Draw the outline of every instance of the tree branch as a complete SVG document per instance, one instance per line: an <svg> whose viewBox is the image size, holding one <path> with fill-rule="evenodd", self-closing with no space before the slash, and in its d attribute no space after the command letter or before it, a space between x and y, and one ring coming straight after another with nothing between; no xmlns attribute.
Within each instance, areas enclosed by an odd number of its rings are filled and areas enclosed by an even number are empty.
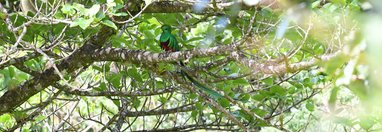
<svg viewBox="0 0 382 132"><path fill-rule="evenodd" d="M171 128L163 129L146 130L142 130L134 131L132 132L149 132L153 131L158 132L178 131L189 131L201 129L212 130L230 131L240 131L237 129L231 129L233 128L225 129L220 127L231 127L235 125L236 124L216 124L210 123L212 124L196 124L180 126L176 126Z"/></svg>
<svg viewBox="0 0 382 132"><path fill-rule="evenodd" d="M144 11L143 13L190 13L203 14L216 12L215 6L220 9L222 10L226 10L226 11L230 10L235 6L237 6L234 4L239 4L241 9L242 10L246 10L255 9L254 6L269 7L274 9L276 8L280 8L278 3L277 0L261 0L258 4L253 6L249 6L245 4L241 1L238 1L238 3L232 2L222 2L216 3L212 5L214 3L210 3L200 12L195 12L194 9L194 5L198 3L191 1L159 1L151 3Z"/></svg>
<svg viewBox="0 0 382 132"><path fill-rule="evenodd" d="M54 95L46 100L46 101L43 102L38 104L38 109L37 109L31 113L26 117L20 120L18 120L16 125L15 125L11 128L6 131L14 131L21 126L27 122L32 120L34 118L41 113L42 110L44 110L44 108L50 104L55 98L59 96L62 91L57 91L59 92L54 93Z"/></svg>
<svg viewBox="0 0 382 132"><path fill-rule="evenodd" d="M251 59L249 59L245 56L241 56L238 52L233 52L229 55L233 58L238 62L248 67L252 67L252 71L257 73L259 72L265 74L274 74L276 75L286 73L294 72L308 68L316 65L321 62L330 60L331 59L337 56L342 52L339 51L335 53L322 55L316 58L312 58L311 60L294 63L288 64L289 65L281 64L275 64L270 62L260 63L255 60Z"/></svg>
<svg viewBox="0 0 382 132"><path fill-rule="evenodd" d="M225 55L231 53L232 58L241 63L249 67L253 67L254 71L258 71L267 74L276 74L290 72L307 68L318 64L321 60L326 61L335 56L339 54L337 53L328 55L324 55L319 59L313 59L305 62L301 62L289 65L290 71L288 71L284 64L270 65L260 64L254 60L247 59L240 56L236 56L234 50L230 45L226 45L203 49L196 49L184 51L168 53L152 53L148 51L133 50L117 48L112 48L98 49L99 46L88 43L57 65L58 69L61 71L65 70L70 73L79 68L90 64L95 61L111 61L128 62L145 63L147 64L161 62L170 62L192 58ZM46 87L51 85L60 79L58 75L54 73L54 69L50 68L32 79L24 83L15 89L11 89L4 94L0 99L0 115L11 110L27 100L28 98L37 93ZM99 39L103 37L107 34L100 31L99 35L101 35ZM92 42L101 46L103 44L97 41ZM105 40L100 41L105 43Z"/></svg>
<svg viewBox="0 0 382 132"><path fill-rule="evenodd" d="M165 109L152 111L153 110L145 111L128 111L127 115L125 116L130 117L144 116L157 115L161 115L172 114L182 112L188 112L196 109L196 107L191 105L185 105L178 107L169 109Z"/></svg>
<svg viewBox="0 0 382 132"><path fill-rule="evenodd" d="M0 115L5 113L10 112L15 108L22 104L32 96L49 86L60 80L60 77L55 73L55 69L52 67L47 69L41 73L35 76L31 79L23 83L16 88L12 89L7 89L9 90L3 94L0 98ZM96 49L100 48L113 33L113 30L107 27L102 27L98 33L78 50L71 55L61 61L57 66L60 71L64 71L71 73L76 70L84 66L87 66L94 62L89 55L93 54Z"/></svg>
<svg viewBox="0 0 382 132"><path fill-rule="evenodd" d="M177 88L173 87L166 88L164 89L160 89L153 91L140 91L130 92L112 91L82 91L78 89L72 89L68 87L59 85L54 85L58 88L66 93L75 95L84 96L150 96L162 94L167 93L169 93L177 90Z"/></svg>

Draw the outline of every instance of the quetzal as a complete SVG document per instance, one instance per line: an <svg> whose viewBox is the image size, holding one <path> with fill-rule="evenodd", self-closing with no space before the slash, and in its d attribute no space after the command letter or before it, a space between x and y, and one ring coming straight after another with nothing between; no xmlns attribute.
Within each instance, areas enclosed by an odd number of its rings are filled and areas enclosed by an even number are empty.
<svg viewBox="0 0 382 132"><path fill-rule="evenodd" d="M164 25L160 28L162 29L162 33L160 37L160 47L164 50L168 52L173 52L180 51L180 47L177 41L175 36L172 34L171 33L171 26L168 25ZM216 99L219 99L223 97L224 96L215 91L203 85L199 82L193 78L187 73L182 68L181 70L181 75L183 76L192 82L195 86L204 92ZM183 62L181 61L179 62L181 66L185 66Z"/></svg>

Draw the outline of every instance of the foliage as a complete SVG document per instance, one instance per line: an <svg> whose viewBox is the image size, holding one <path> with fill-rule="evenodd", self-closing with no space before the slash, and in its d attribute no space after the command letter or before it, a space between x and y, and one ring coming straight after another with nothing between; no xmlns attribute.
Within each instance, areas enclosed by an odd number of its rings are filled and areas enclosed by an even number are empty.
<svg viewBox="0 0 382 132"><path fill-rule="evenodd" d="M36 0L35 5L37 12L21 10L18 1L1 1L0 24L0 91L1 99L5 99L8 92L33 94L10 111L0 111L0 130L40 131L61 130L89 131L110 130L132 131L147 130L181 131L202 129L209 130L227 130L270 131L274 129L290 131L315 130L318 125L324 131L352 130L357 131L380 130L380 115L379 91L380 83L378 79L380 62L374 62L380 55L378 43L382 41L374 36L366 36L368 32L380 33L368 24L381 23L381 18L362 20L369 17L361 11L361 5L368 2L353 0L334 0L329 2L317 0L288 2L282 1L273 6L260 2L253 6L243 4L223 5L228 3L218 0L209 2L179 1L133 1L111 0L77 1ZM162 24L171 25L180 44L185 58L176 58L178 53L163 53L158 44ZM214 99L199 90L179 74L180 68L187 71L200 82L224 95L224 99ZM154 56L152 60L132 61L147 54ZM126 50L123 54L108 51L118 48ZM179 66L176 60L185 60L186 67ZM4 110L8 104L0 102L0 110ZM128 53L138 53L134 56L120 57ZM34 94L32 89L40 89ZM139 55L140 51L149 51ZM28 83L37 83L29 87Z"/></svg>

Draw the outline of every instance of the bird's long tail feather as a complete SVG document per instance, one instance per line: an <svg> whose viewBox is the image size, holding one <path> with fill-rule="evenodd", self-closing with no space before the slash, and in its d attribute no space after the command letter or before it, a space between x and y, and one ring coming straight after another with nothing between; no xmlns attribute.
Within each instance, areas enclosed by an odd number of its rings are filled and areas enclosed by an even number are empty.
<svg viewBox="0 0 382 132"><path fill-rule="evenodd" d="M198 81L192 77L185 71L182 68L181 70L181 74L190 81L201 90L214 98L217 99L223 98L224 96L217 92L209 88ZM179 61L179 62L181 66L185 66L183 62L181 61Z"/></svg>

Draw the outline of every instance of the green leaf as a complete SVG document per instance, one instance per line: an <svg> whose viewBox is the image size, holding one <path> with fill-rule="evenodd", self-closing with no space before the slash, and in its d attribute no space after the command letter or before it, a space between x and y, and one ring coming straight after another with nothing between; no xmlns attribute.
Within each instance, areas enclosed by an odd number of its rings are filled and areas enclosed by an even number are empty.
<svg viewBox="0 0 382 132"><path fill-rule="evenodd" d="M227 38L229 39L225 39L223 42L223 44L228 45L226 44L231 44L233 41L233 39L231 38Z"/></svg>
<svg viewBox="0 0 382 132"><path fill-rule="evenodd" d="M262 127L268 127L269 125L266 121L260 120L258 120L258 122L257 126ZM278 130L278 129L277 128L277 130Z"/></svg>
<svg viewBox="0 0 382 132"><path fill-rule="evenodd" d="M119 100L112 100L108 98L104 97L100 97L102 98L96 101L98 102L95 102L95 106L96 104L104 106L105 109L107 109L107 111L114 113L112 114L117 114L118 112L118 106L120 105Z"/></svg>
<svg viewBox="0 0 382 132"><path fill-rule="evenodd" d="M16 79L10 79L6 85L8 88L8 89L12 89L17 87L20 82Z"/></svg>
<svg viewBox="0 0 382 132"><path fill-rule="evenodd" d="M239 98L241 101L245 102L249 101L249 100L251 97L249 93L242 93Z"/></svg>
<svg viewBox="0 0 382 132"><path fill-rule="evenodd" d="M311 80L311 78L305 78L303 81L304 85L309 88L312 88L313 84Z"/></svg>
<svg viewBox="0 0 382 132"><path fill-rule="evenodd" d="M104 25L108 26L116 30L118 30L117 26L111 21L109 20L103 20L101 23Z"/></svg>
<svg viewBox="0 0 382 132"><path fill-rule="evenodd" d="M242 78L234 80L233 79L233 84L240 85L247 85L250 83L246 82L248 81Z"/></svg>
<svg viewBox="0 0 382 132"><path fill-rule="evenodd" d="M46 116L42 115L39 115L35 118L33 119L38 122L38 121L42 121L42 120L46 119Z"/></svg>
<svg viewBox="0 0 382 132"><path fill-rule="evenodd" d="M16 73L15 74L15 70L13 66L9 66L11 67L8 67L9 74L10 78L11 78L15 77Z"/></svg>
<svg viewBox="0 0 382 132"><path fill-rule="evenodd" d="M311 112L313 112L315 107L314 102L312 100L308 100L310 101L307 101L305 107Z"/></svg>
<svg viewBox="0 0 382 132"><path fill-rule="evenodd" d="M233 90L230 89L232 88L225 85L223 86L217 86L218 88L222 88L222 90L223 90L225 94L227 94Z"/></svg>
<svg viewBox="0 0 382 132"><path fill-rule="evenodd" d="M273 85L274 83L274 78L273 77L269 77L267 78L262 80L262 82L263 82L268 85Z"/></svg>
<svg viewBox="0 0 382 132"><path fill-rule="evenodd" d="M111 40L113 44L113 47L123 47L121 46L125 47L127 45L129 48L131 44L129 44L133 42L128 38L124 37L113 36L112 35Z"/></svg>
<svg viewBox="0 0 382 132"><path fill-rule="evenodd" d="M243 110L239 110L239 113L240 117L241 117L249 121L253 121L253 116L248 114L248 113Z"/></svg>
<svg viewBox="0 0 382 132"><path fill-rule="evenodd" d="M0 12L0 19L5 19L6 18L6 14L5 14L2 12Z"/></svg>
<svg viewBox="0 0 382 132"><path fill-rule="evenodd" d="M194 37L192 38L187 40L186 43L189 43L195 41L202 40L204 38L202 37Z"/></svg>
<svg viewBox="0 0 382 132"><path fill-rule="evenodd" d="M222 98L218 100L218 102L222 107L227 108L230 106L230 102L226 99L224 98Z"/></svg>
<svg viewBox="0 0 382 132"><path fill-rule="evenodd" d="M129 70L128 68L127 74L131 77L135 79L136 81L143 82L143 81L140 74L138 72L136 68L130 68Z"/></svg>
<svg viewBox="0 0 382 132"><path fill-rule="evenodd" d="M133 104L134 108L138 108L140 106L141 102L138 98L134 98L136 99L133 99Z"/></svg>
<svg viewBox="0 0 382 132"><path fill-rule="evenodd" d="M278 85L274 85L276 86L273 86L270 88L270 92L276 94L276 95L285 96L286 94L286 89L285 89Z"/></svg>
<svg viewBox="0 0 382 132"><path fill-rule="evenodd" d="M354 124L355 123L351 120L347 118L341 117L335 117L334 119L335 123L341 124L345 126L353 126Z"/></svg>
<svg viewBox="0 0 382 132"><path fill-rule="evenodd" d="M331 91L330 97L328 102L329 104L329 106L331 110L335 110L335 107L337 98L337 94L339 90L339 87L334 87Z"/></svg>
<svg viewBox="0 0 382 132"><path fill-rule="evenodd" d="M364 83L366 83L364 80L358 79L356 80L355 80L351 82L350 81L349 88L357 97L359 97L362 101L363 99L363 101L367 99L368 95L368 86Z"/></svg>
<svg viewBox="0 0 382 132"><path fill-rule="evenodd" d="M159 100L162 104L166 103L168 101L166 97L160 97Z"/></svg>
<svg viewBox="0 0 382 132"><path fill-rule="evenodd" d="M336 4L345 5L346 4L346 0L332 0L330 1Z"/></svg>
<svg viewBox="0 0 382 132"><path fill-rule="evenodd" d="M120 106L120 100L112 100L113 102L113 104L117 105L115 106Z"/></svg>
<svg viewBox="0 0 382 132"><path fill-rule="evenodd" d="M100 21L106 17L104 12L99 12L96 14L95 21L98 22Z"/></svg>
<svg viewBox="0 0 382 132"><path fill-rule="evenodd" d="M154 39L155 37L153 33L149 30L145 30L143 31L142 31L145 37L145 38L150 39Z"/></svg>
<svg viewBox="0 0 382 132"><path fill-rule="evenodd" d="M298 92L299 91L296 87L292 86L287 88L287 93L290 94L294 94Z"/></svg>
<svg viewBox="0 0 382 132"><path fill-rule="evenodd" d="M194 109L191 113L191 117L195 119L197 118L198 112L195 110Z"/></svg>
<svg viewBox="0 0 382 132"><path fill-rule="evenodd" d="M100 72L103 72L103 69L101 67L93 65L92 68Z"/></svg>
<svg viewBox="0 0 382 132"><path fill-rule="evenodd" d="M17 76L17 80L20 82L24 81L28 79L29 79L29 75L25 73L19 73Z"/></svg>
<svg viewBox="0 0 382 132"><path fill-rule="evenodd" d="M71 15L75 13L75 11L72 5L70 5L66 4L62 6L61 11L65 14Z"/></svg>
<svg viewBox="0 0 382 132"><path fill-rule="evenodd" d="M121 74L109 73L108 75L107 73L106 80L110 83L115 87L118 88L122 87L121 86L121 81L120 83L122 75Z"/></svg>
<svg viewBox="0 0 382 132"><path fill-rule="evenodd" d="M325 9L331 13L332 13L338 9L340 7L335 4L329 3L324 5L324 9Z"/></svg>
<svg viewBox="0 0 382 132"><path fill-rule="evenodd" d="M18 121L23 119L27 117L29 115L25 112L21 111L15 111L13 112L12 113L14 118Z"/></svg>
<svg viewBox="0 0 382 132"><path fill-rule="evenodd" d="M162 81L156 81L156 87L159 88L164 88L165 86L164 82Z"/></svg>
<svg viewBox="0 0 382 132"><path fill-rule="evenodd" d="M83 14L84 16L87 9L84 7L84 5L77 3L75 3L71 6L76 10L78 11L76 12L77 14L82 16Z"/></svg>
<svg viewBox="0 0 382 132"><path fill-rule="evenodd" d="M311 4L312 8L316 8L320 5L321 1L316 1Z"/></svg>
<svg viewBox="0 0 382 132"><path fill-rule="evenodd" d="M254 108L250 110L252 111L250 112L254 112L258 115L261 116L261 117L266 115L268 112L264 110L256 108Z"/></svg>
<svg viewBox="0 0 382 132"><path fill-rule="evenodd" d="M98 12L100 8L100 5L98 4L93 5L90 9L85 10L85 15L88 16L95 16Z"/></svg>
<svg viewBox="0 0 382 132"><path fill-rule="evenodd" d="M261 94L256 94L252 96L252 99L259 101L261 101L267 96L265 96Z"/></svg>
<svg viewBox="0 0 382 132"><path fill-rule="evenodd" d="M0 123L4 123L12 119L12 116L9 114L4 114L0 116Z"/></svg>
<svg viewBox="0 0 382 132"><path fill-rule="evenodd" d="M128 14L124 12L121 12L112 14L114 16L128 16Z"/></svg>
<svg viewBox="0 0 382 132"><path fill-rule="evenodd" d="M105 91L107 89L106 84L105 82L101 82L99 87L95 88L95 90L100 91Z"/></svg>
<svg viewBox="0 0 382 132"><path fill-rule="evenodd" d="M124 3L123 0L113 0L118 4L123 4Z"/></svg>
<svg viewBox="0 0 382 132"><path fill-rule="evenodd" d="M12 118L12 115L7 113L0 116L0 128L7 127L12 127L14 125L15 121L14 119L16 118ZM2 130L1 128L0 130Z"/></svg>
<svg viewBox="0 0 382 132"><path fill-rule="evenodd" d="M367 131L368 130L374 126L376 124L372 117L361 117L361 120L359 121L359 125L365 130Z"/></svg>
<svg viewBox="0 0 382 132"><path fill-rule="evenodd" d="M91 23L93 22L94 18L87 19L83 18L77 18L77 19L72 22L74 23L71 23L70 27L80 26L82 29L85 29L90 26Z"/></svg>
<svg viewBox="0 0 382 132"><path fill-rule="evenodd" d="M196 104L195 105L198 110L202 111L204 107L203 106L201 102L196 102Z"/></svg>
<svg viewBox="0 0 382 132"><path fill-rule="evenodd" d="M304 87L300 82L290 81L288 81L289 83L298 89L303 89Z"/></svg>
<svg viewBox="0 0 382 132"><path fill-rule="evenodd" d="M190 93L189 97L190 99L194 99L199 96L195 93Z"/></svg>

